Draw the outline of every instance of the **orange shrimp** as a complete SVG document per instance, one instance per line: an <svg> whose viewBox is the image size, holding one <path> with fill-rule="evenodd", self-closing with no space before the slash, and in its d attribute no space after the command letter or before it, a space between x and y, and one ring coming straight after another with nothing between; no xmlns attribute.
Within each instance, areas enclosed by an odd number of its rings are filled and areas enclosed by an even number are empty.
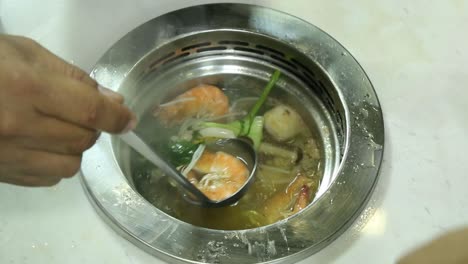
<svg viewBox="0 0 468 264"><path fill-rule="evenodd" d="M215 201L219 201L228 198L238 191L245 183L249 175L249 170L243 162L237 158L224 152L219 151L215 153L205 151L197 162L194 168L187 176L190 182L193 184L209 198ZM197 173L202 176L197 179L196 175Z"/></svg>
<svg viewBox="0 0 468 264"><path fill-rule="evenodd" d="M200 85L193 88L178 96L173 100L167 103L160 105L153 114L161 119L165 124L174 123L178 123L187 118L194 117L215 117L224 115L228 112L229 106L229 101L227 97L218 87L210 85Z"/></svg>
<svg viewBox="0 0 468 264"><path fill-rule="evenodd" d="M311 180L305 176L299 174L289 185L286 189L280 190L275 193L271 198L266 201L262 208L262 213L266 218L269 223L275 222L281 219L296 213L305 208L309 204L310 200L310 190Z"/></svg>
<svg viewBox="0 0 468 264"><path fill-rule="evenodd" d="M301 188L296 201L293 208L292 213L294 214L300 211L306 207L309 203L310 197L310 190L309 186L305 185L304 184Z"/></svg>

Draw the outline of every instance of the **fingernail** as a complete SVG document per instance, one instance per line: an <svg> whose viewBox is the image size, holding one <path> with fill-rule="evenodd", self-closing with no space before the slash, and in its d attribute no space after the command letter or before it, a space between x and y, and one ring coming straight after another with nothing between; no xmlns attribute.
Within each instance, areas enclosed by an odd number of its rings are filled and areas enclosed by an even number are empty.
<svg viewBox="0 0 468 264"><path fill-rule="evenodd" d="M120 94L111 90L111 89L106 88L100 85L98 85L98 90L104 95L114 100L122 101L123 100L123 96Z"/></svg>
<svg viewBox="0 0 468 264"><path fill-rule="evenodd" d="M131 119L127 125L122 132L122 133L126 133L131 131L132 130L136 128L137 124L137 119L133 114Z"/></svg>

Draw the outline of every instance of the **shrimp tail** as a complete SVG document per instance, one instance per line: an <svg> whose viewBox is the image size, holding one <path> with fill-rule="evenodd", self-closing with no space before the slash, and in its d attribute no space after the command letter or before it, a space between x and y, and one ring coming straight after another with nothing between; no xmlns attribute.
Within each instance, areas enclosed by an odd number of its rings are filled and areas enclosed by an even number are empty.
<svg viewBox="0 0 468 264"><path fill-rule="evenodd" d="M301 188L295 203L293 209L293 213L296 213L300 211L306 207L308 205L310 197L310 188L306 185L304 184Z"/></svg>

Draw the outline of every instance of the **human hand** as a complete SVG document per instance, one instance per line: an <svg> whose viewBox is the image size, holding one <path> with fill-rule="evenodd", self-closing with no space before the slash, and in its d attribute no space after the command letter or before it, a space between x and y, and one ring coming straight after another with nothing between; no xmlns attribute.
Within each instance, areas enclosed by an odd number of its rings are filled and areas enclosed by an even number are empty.
<svg viewBox="0 0 468 264"><path fill-rule="evenodd" d="M61 59L30 39L0 34L0 182L29 186L49 186L58 183L61 179L74 176L80 167L82 154L95 143L100 131L119 133L133 129L136 124L136 118L132 112L122 104L123 100L122 96L107 89L98 89L97 83L89 77L87 73Z"/></svg>

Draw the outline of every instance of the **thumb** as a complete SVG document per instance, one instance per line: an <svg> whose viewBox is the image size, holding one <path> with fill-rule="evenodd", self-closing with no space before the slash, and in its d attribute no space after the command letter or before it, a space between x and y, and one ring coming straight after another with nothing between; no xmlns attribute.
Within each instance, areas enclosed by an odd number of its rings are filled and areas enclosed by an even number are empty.
<svg viewBox="0 0 468 264"><path fill-rule="evenodd" d="M98 85L98 89L100 92L102 94L106 96L110 99L118 103L122 104L124 101L124 97L120 94L108 88L104 87L100 85Z"/></svg>

